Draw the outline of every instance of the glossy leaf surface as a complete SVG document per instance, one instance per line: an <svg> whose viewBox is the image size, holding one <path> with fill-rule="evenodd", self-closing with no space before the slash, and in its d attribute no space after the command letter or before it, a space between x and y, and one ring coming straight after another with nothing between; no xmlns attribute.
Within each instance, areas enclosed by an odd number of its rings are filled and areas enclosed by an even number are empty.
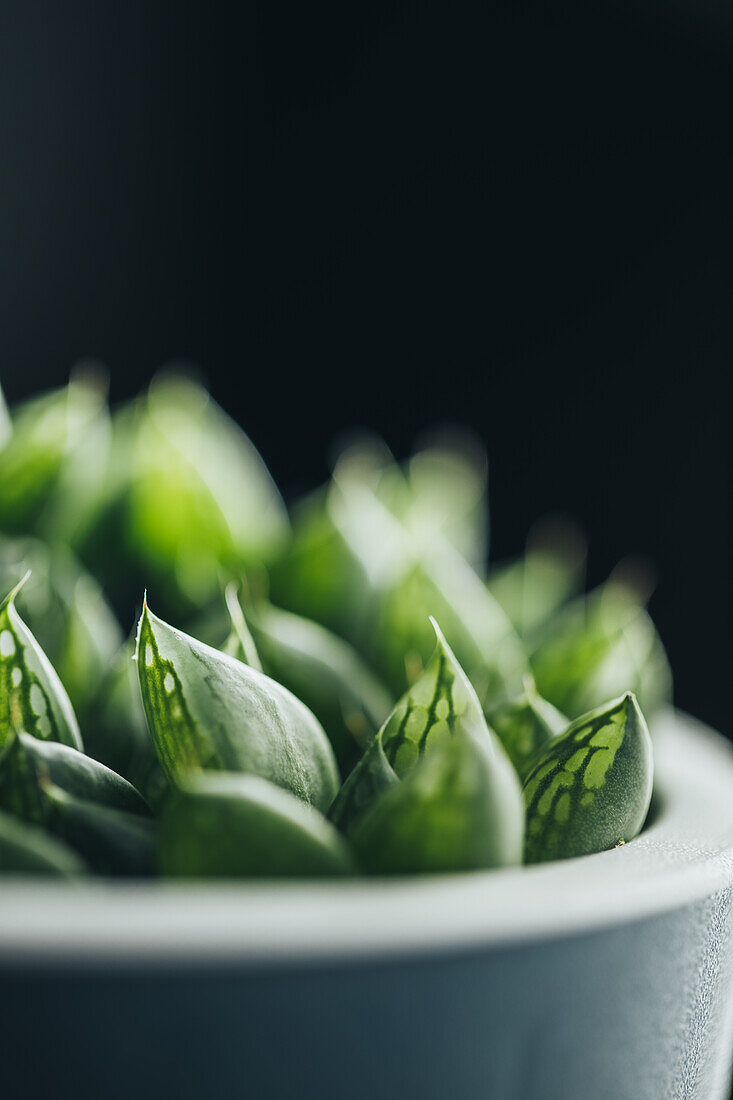
<svg viewBox="0 0 733 1100"><path fill-rule="evenodd" d="M576 720L562 736L551 742L528 775L523 790L526 809L525 859L529 863L577 856L602 851L634 838L643 825L651 800L653 769L651 742L646 723L633 694L628 694Z"/></svg>
<svg viewBox="0 0 733 1100"><path fill-rule="evenodd" d="M172 795L163 812L161 839L161 868L164 874L175 876L281 877L330 876L354 873L355 867L349 848L338 832L318 811L274 784L255 776L225 773L192 776Z"/></svg>
<svg viewBox="0 0 733 1100"><path fill-rule="evenodd" d="M7 744L0 760L0 806L30 820L42 820L42 784L49 782L69 795L91 802L143 816L149 816L149 809L137 790L121 776L78 750L56 742L43 742L20 732Z"/></svg>
<svg viewBox="0 0 733 1100"><path fill-rule="evenodd" d="M146 605L141 618L137 646L137 665L146 717L163 769L173 783L198 770L241 771L264 777L323 810L328 808L338 788L338 774L332 750L318 719L292 693L263 674L169 626L150 612Z"/></svg>

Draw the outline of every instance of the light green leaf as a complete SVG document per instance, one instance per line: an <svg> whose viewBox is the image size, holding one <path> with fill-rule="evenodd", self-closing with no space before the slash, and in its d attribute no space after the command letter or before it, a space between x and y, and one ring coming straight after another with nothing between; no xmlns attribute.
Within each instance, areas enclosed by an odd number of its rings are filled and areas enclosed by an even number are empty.
<svg viewBox="0 0 733 1100"><path fill-rule="evenodd" d="M54 492L65 465L104 408L105 398L104 389L97 378L81 375L72 379L68 386L32 399L14 411L12 419L12 433L3 446L0 464L0 527L10 531L27 532L39 521Z"/></svg>
<svg viewBox="0 0 733 1100"><path fill-rule="evenodd" d="M241 661L259 672L263 671L258 651L249 628L237 596L236 584L232 581L225 589L225 599L231 622L231 630L220 650L225 653Z"/></svg>
<svg viewBox="0 0 733 1100"><path fill-rule="evenodd" d="M15 587L0 606L0 748L12 732L24 731L43 740L55 740L79 749L83 748L77 720L68 696L51 663L15 609L14 600L20 586Z"/></svg>
<svg viewBox="0 0 733 1100"><path fill-rule="evenodd" d="M20 821L0 811L0 872L4 875L14 874L24 876L48 875L66 877L82 875L87 871L84 863L69 846L37 827Z"/></svg>
<svg viewBox="0 0 733 1100"><path fill-rule="evenodd" d="M553 739L567 729L568 719L538 694L532 682L528 681L522 694L485 711L488 722L498 735L520 778L524 778L538 755Z"/></svg>
<svg viewBox="0 0 733 1100"><path fill-rule="evenodd" d="M262 776L323 810L329 807L338 787L338 772L329 741L314 715L289 691L265 675L171 627L152 614L145 605L140 622L137 647L138 671L147 720L163 769L174 785L197 770L240 771Z"/></svg>
<svg viewBox="0 0 733 1100"><path fill-rule="evenodd" d="M577 856L602 851L633 839L642 827L650 804L653 774L652 747L646 723L633 694L628 694L576 720L563 735L551 742L528 775L523 790L526 809L525 859L529 863Z"/></svg>
<svg viewBox="0 0 733 1100"><path fill-rule="evenodd" d="M604 585L569 605L548 627L531 656L532 669L539 693L572 719L599 705L602 701L628 690L634 691L646 713L652 714L671 700L671 673L664 648L652 621L634 593L627 585L612 579Z"/></svg>
<svg viewBox="0 0 733 1100"><path fill-rule="evenodd" d="M12 427L9 413L1 385L0 386L0 452L7 443L12 433Z"/></svg>
<svg viewBox="0 0 733 1100"><path fill-rule="evenodd" d="M580 591L585 579L586 545L583 536L573 524L557 520L547 520L533 527L524 555L508 564L493 568L488 579L489 590L502 607L520 635L528 644L553 617L568 599Z"/></svg>
<svg viewBox="0 0 733 1100"><path fill-rule="evenodd" d="M171 797L164 810L161 831L161 868L164 874L174 876L282 877L334 876L354 873L354 862L347 845L337 831L318 811L279 787L257 776L226 773L196 775L185 782Z"/></svg>
<svg viewBox="0 0 733 1100"><path fill-rule="evenodd" d="M54 667L69 696L82 727L86 726L93 700L122 642L120 628L98 584L81 566L66 547L58 545L51 547L35 539L4 539L0 536L0 591L6 591L30 570L31 575L17 595L16 606L19 614L32 632Z"/></svg>
<svg viewBox="0 0 733 1100"><path fill-rule="evenodd" d="M400 691L421 672L433 649L429 621L432 616L442 623L447 637L458 659L482 700L493 702L519 691L529 668L523 646L505 614L467 562L448 544L439 542L436 536L431 554L425 556L380 590L373 599L374 616L369 649L370 659L394 691Z"/></svg>

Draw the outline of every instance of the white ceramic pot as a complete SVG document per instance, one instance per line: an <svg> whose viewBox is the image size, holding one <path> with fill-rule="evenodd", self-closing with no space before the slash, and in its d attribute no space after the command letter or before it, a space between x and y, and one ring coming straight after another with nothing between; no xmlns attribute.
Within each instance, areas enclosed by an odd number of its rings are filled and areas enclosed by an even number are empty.
<svg viewBox="0 0 733 1100"><path fill-rule="evenodd" d="M475 875L345 884L175 886L134 884L53 885L0 883L0 1020L2 1080L23 1096L91 1098L208 1097L297 1098L511 1100L716 1100L727 1095L733 1034L733 908L733 753L727 743L679 713L657 722L655 805L642 837L614 851L562 863Z"/></svg>

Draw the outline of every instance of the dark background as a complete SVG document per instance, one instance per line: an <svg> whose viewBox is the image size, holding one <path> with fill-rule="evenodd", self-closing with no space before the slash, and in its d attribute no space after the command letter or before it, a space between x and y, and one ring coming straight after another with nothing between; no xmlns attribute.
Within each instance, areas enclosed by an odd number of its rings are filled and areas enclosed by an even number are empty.
<svg viewBox="0 0 733 1100"><path fill-rule="evenodd" d="M0 4L0 364L9 401L63 380L74 361L91 353L109 364L114 400L133 394L162 361L181 356L200 364L218 400L243 423L289 495L325 477L332 438L352 424L374 427L402 457L422 428L439 421L464 421L480 433L490 450L494 557L518 552L532 518L556 509L578 515L591 538L590 581L599 581L622 555L639 551L655 563L659 584L651 606L673 659L678 703L730 733L731 509L728 399L722 390L730 363L733 16L713 0L542 5L493 2L480 16L446 5L379 8L165 3L98 4L67 0L63 5Z"/></svg>

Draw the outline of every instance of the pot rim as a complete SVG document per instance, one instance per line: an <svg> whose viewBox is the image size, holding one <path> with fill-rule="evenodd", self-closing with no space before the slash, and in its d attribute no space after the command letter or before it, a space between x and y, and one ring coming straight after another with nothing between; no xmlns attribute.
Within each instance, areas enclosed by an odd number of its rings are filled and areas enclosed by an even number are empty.
<svg viewBox="0 0 733 1100"><path fill-rule="evenodd" d="M465 874L342 882L214 883L160 883L94 880L87 883L5 880L0 887L0 961L3 965L59 962L150 963L300 963L494 947L573 935L632 922L694 903L733 884L733 748L724 739L684 713L670 711L658 717L653 728L658 807L651 823L636 840L608 852L554 863Z"/></svg>

